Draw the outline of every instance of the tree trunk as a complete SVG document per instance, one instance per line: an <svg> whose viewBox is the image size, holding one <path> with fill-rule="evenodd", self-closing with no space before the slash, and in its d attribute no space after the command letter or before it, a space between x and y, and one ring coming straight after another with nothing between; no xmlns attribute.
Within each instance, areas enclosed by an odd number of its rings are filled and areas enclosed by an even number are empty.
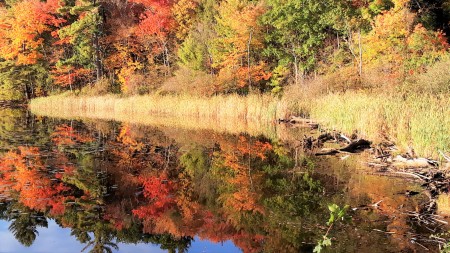
<svg viewBox="0 0 450 253"><path fill-rule="evenodd" d="M248 85L250 88L252 84L251 81L250 64L250 46L252 38L253 32L253 30L250 30L249 39L247 45L247 60L248 76Z"/></svg>
<svg viewBox="0 0 450 253"><path fill-rule="evenodd" d="M295 47L293 43L290 45L292 46L291 51L291 53L294 59L294 72L295 82L296 86L298 84L299 76L298 58L297 54L295 52Z"/></svg>
<svg viewBox="0 0 450 253"><path fill-rule="evenodd" d="M101 58L99 42L98 34L96 33L94 33L93 41L95 50L95 57L96 75L96 81L98 81L102 78L103 74L103 71L101 62Z"/></svg>
<svg viewBox="0 0 450 253"><path fill-rule="evenodd" d="M25 96L27 100L31 100L33 97L32 90L31 86L27 83L25 83L24 92L25 92Z"/></svg>
<svg viewBox="0 0 450 253"><path fill-rule="evenodd" d="M359 52L359 75L361 79L362 76L362 51L361 34L361 30L360 28L358 34L359 38L358 36Z"/></svg>
<svg viewBox="0 0 450 253"><path fill-rule="evenodd" d="M94 31L93 38L93 44L95 52L95 59L94 59L96 70L96 80L97 82L102 78L103 74L103 69L101 61L101 55L99 39L99 32L101 29L99 25L98 15L96 18L96 25L95 23L96 29L98 31ZM96 5L96 0L93 0L93 5Z"/></svg>
<svg viewBox="0 0 450 253"><path fill-rule="evenodd" d="M296 54L295 56L294 54L294 70L295 80L295 84L298 85L299 73L297 58Z"/></svg>

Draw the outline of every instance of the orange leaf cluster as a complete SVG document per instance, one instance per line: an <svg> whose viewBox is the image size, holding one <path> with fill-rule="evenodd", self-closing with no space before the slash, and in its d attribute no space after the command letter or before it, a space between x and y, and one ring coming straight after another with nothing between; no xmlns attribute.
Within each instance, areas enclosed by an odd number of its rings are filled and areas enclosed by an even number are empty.
<svg viewBox="0 0 450 253"><path fill-rule="evenodd" d="M61 214L65 211L64 202L66 198L62 192L70 189L62 183L52 179L46 170L45 164L40 158L39 148L25 147L19 147L17 152L10 151L3 157L0 160L1 185L11 185L11 190L19 194L19 201L29 208L40 211L49 211L54 214Z"/></svg>

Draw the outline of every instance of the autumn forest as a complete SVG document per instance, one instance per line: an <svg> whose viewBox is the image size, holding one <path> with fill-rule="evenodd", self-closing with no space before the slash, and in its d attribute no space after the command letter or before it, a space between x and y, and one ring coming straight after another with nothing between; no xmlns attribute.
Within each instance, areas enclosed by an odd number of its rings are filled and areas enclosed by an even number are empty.
<svg viewBox="0 0 450 253"><path fill-rule="evenodd" d="M68 90L97 95L106 93L141 94L157 92L161 94L179 94L188 93L205 96L217 94L266 92L281 93L287 85L300 84L322 77L320 84L313 86L326 86L327 91L397 87L414 76L427 72L429 67L441 62L439 68L448 68L448 38L450 14L450 3L445 0L434 1L422 0L339 0L319 1L297 0L278 1L266 0L255 1L245 0L132 0L128 1L64 0L2 0L0 4L0 74L1 96L3 100L20 100L59 93ZM446 84L430 88L434 92L449 91Z"/></svg>
<svg viewBox="0 0 450 253"><path fill-rule="evenodd" d="M43 0L0 0L0 216L1 252L114 252L138 252L152 249L170 252L279 252L419 252L449 252L450 174L440 168L450 164L450 0ZM423 172L394 167L398 156L407 160L428 159ZM362 140L365 144L351 150L344 148Z"/></svg>

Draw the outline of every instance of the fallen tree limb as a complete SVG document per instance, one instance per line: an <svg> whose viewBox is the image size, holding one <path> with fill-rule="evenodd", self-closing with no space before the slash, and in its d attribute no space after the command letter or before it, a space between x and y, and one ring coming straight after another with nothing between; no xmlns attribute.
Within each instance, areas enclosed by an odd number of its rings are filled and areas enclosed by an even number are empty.
<svg viewBox="0 0 450 253"><path fill-rule="evenodd" d="M340 137L344 139L349 143L352 143L351 139L342 134L340 134Z"/></svg>
<svg viewBox="0 0 450 253"><path fill-rule="evenodd" d="M364 139L359 139L359 140L352 142L347 146L343 148L339 149L339 151L354 153L357 151L363 150L369 148L370 148L371 142Z"/></svg>
<svg viewBox="0 0 450 253"><path fill-rule="evenodd" d="M332 155L343 152L351 153L355 153L359 151L361 151L365 149L370 148L371 142L368 141L363 139L359 139L359 140L352 142L344 148L327 150L322 150L322 151L315 154L317 156Z"/></svg>
<svg viewBox="0 0 450 253"><path fill-rule="evenodd" d="M394 156L392 165L396 167L413 168L420 168L433 167L437 167L437 161L425 158L415 158L409 159L399 155L395 157Z"/></svg>
<svg viewBox="0 0 450 253"><path fill-rule="evenodd" d="M420 174L405 172L403 172L398 171L393 173L398 174L400 174L412 176L422 180L427 179L425 180L429 180L429 178L421 175Z"/></svg>
<svg viewBox="0 0 450 253"><path fill-rule="evenodd" d="M315 156L320 156L333 155L341 152L337 151L339 150L333 149L331 150L327 150L317 153L315 153Z"/></svg>
<svg viewBox="0 0 450 253"><path fill-rule="evenodd" d="M443 157L446 161L450 162L450 157L445 154L445 153L440 150L439 151L439 152Z"/></svg>

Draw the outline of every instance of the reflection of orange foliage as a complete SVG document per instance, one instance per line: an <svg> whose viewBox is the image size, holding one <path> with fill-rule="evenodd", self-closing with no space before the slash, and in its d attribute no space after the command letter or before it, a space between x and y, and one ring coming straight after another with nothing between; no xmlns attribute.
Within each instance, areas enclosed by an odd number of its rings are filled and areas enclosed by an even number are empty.
<svg viewBox="0 0 450 253"><path fill-rule="evenodd" d="M201 211L201 205L195 201L193 201L194 195L192 187L192 182L189 177L182 173L178 174L178 185L180 190L177 192L176 203L182 214L185 219L192 220L196 214Z"/></svg>
<svg viewBox="0 0 450 253"><path fill-rule="evenodd" d="M261 195L254 186L260 178L260 174L256 169L253 173L251 159L261 160L265 160L267 152L273 149L272 145L269 142L253 141L242 135L240 135L235 150L223 153L223 163L227 168L231 168L233 171L233 177L229 178L228 182L235 186L236 191L230 195L223 196L225 203L225 205L238 210L251 211L263 213L263 208L258 203L259 198L260 200Z"/></svg>
<svg viewBox="0 0 450 253"><path fill-rule="evenodd" d="M0 161L0 170L2 174L1 185L12 185L11 190L19 194L19 201L31 209L42 211L50 210L52 214L63 214L65 209L63 202L67 198L61 193L69 189L61 183L51 179L50 175L46 170L45 165L40 158L40 154L38 148L20 147L18 152L8 152Z"/></svg>
<svg viewBox="0 0 450 253"><path fill-rule="evenodd" d="M215 215L209 211L203 210L201 218L203 222L204 222L200 228L197 233L201 239L207 239L213 242L219 242L231 239L236 232L236 230L232 224L226 218L219 215Z"/></svg>
<svg viewBox="0 0 450 253"><path fill-rule="evenodd" d="M126 225L122 217L126 215L122 213L121 205L110 205L106 207L108 208L103 216L103 218L106 222L107 221L113 225L115 229L119 231L126 227Z"/></svg>
<svg viewBox="0 0 450 253"><path fill-rule="evenodd" d="M138 185L143 182L135 176L137 174L130 174L130 172L136 173L140 173L146 169L150 163L151 165L157 168L161 168L165 162L161 155L157 153L152 153L150 156L149 153L141 152L146 146L144 143L133 136L133 130L128 124L124 124L121 129L115 143L111 143L111 145L116 145L116 148L111 152L119 158L117 162L118 168L122 168L116 172L121 175L121 180L123 180L125 184L130 185Z"/></svg>
<svg viewBox="0 0 450 253"><path fill-rule="evenodd" d="M144 218L155 217L159 216L163 213L169 208L174 206L175 202L173 195L174 187L174 183L169 180L166 176L162 175L163 176L141 176L140 179L143 185L143 196L150 202L147 206L142 206L134 210L133 209L133 214L140 218Z"/></svg>
<svg viewBox="0 0 450 253"><path fill-rule="evenodd" d="M268 142L255 141L254 143L250 143L250 139L248 141L246 137L241 135L240 137L239 135L239 142L237 148L242 154L243 155L254 155L262 159L263 160L266 158L264 153L273 149L272 145Z"/></svg>
<svg viewBox="0 0 450 253"><path fill-rule="evenodd" d="M147 219L145 223L144 221L146 231L147 233L151 232L152 233L156 233L160 234L169 233L173 235L174 236L179 237L187 235L183 229L182 225L181 227L179 223L179 222L174 219L173 220L172 213L170 212L166 212L161 214L161 215L154 219L150 220Z"/></svg>
<svg viewBox="0 0 450 253"><path fill-rule="evenodd" d="M137 141L132 137L131 136L131 129L129 125L128 124L124 124L121 129L118 137L117 138L118 141L123 143L123 144L127 145L130 150L136 150L138 151L142 149L144 145L143 143Z"/></svg>
<svg viewBox="0 0 450 253"><path fill-rule="evenodd" d="M234 235L233 236L233 240L234 244L240 248L243 252L247 253L258 252L262 252L265 237L264 235L256 234L252 234L242 231L239 232Z"/></svg>
<svg viewBox="0 0 450 253"><path fill-rule="evenodd" d="M390 222L385 224L386 226L385 230L393 233L390 237L394 245L398 245L397 248L405 248L409 247L407 241L404 240L404 236L412 229L408 223L409 217L401 210L413 210L418 208L418 203L419 199L409 198L403 194L399 194L409 187L406 181L384 177L369 175L371 176L364 176L364 180L355 180L348 184L348 188L354 199L366 195L369 197L371 203L376 203L380 201L379 207L376 212L387 217L391 217Z"/></svg>
<svg viewBox="0 0 450 253"><path fill-rule="evenodd" d="M51 134L52 138L52 141L57 145L73 145L76 143L81 143L92 142L93 138L81 135L80 133L75 131L71 126L66 125L62 125L57 127L56 127L55 131Z"/></svg>

